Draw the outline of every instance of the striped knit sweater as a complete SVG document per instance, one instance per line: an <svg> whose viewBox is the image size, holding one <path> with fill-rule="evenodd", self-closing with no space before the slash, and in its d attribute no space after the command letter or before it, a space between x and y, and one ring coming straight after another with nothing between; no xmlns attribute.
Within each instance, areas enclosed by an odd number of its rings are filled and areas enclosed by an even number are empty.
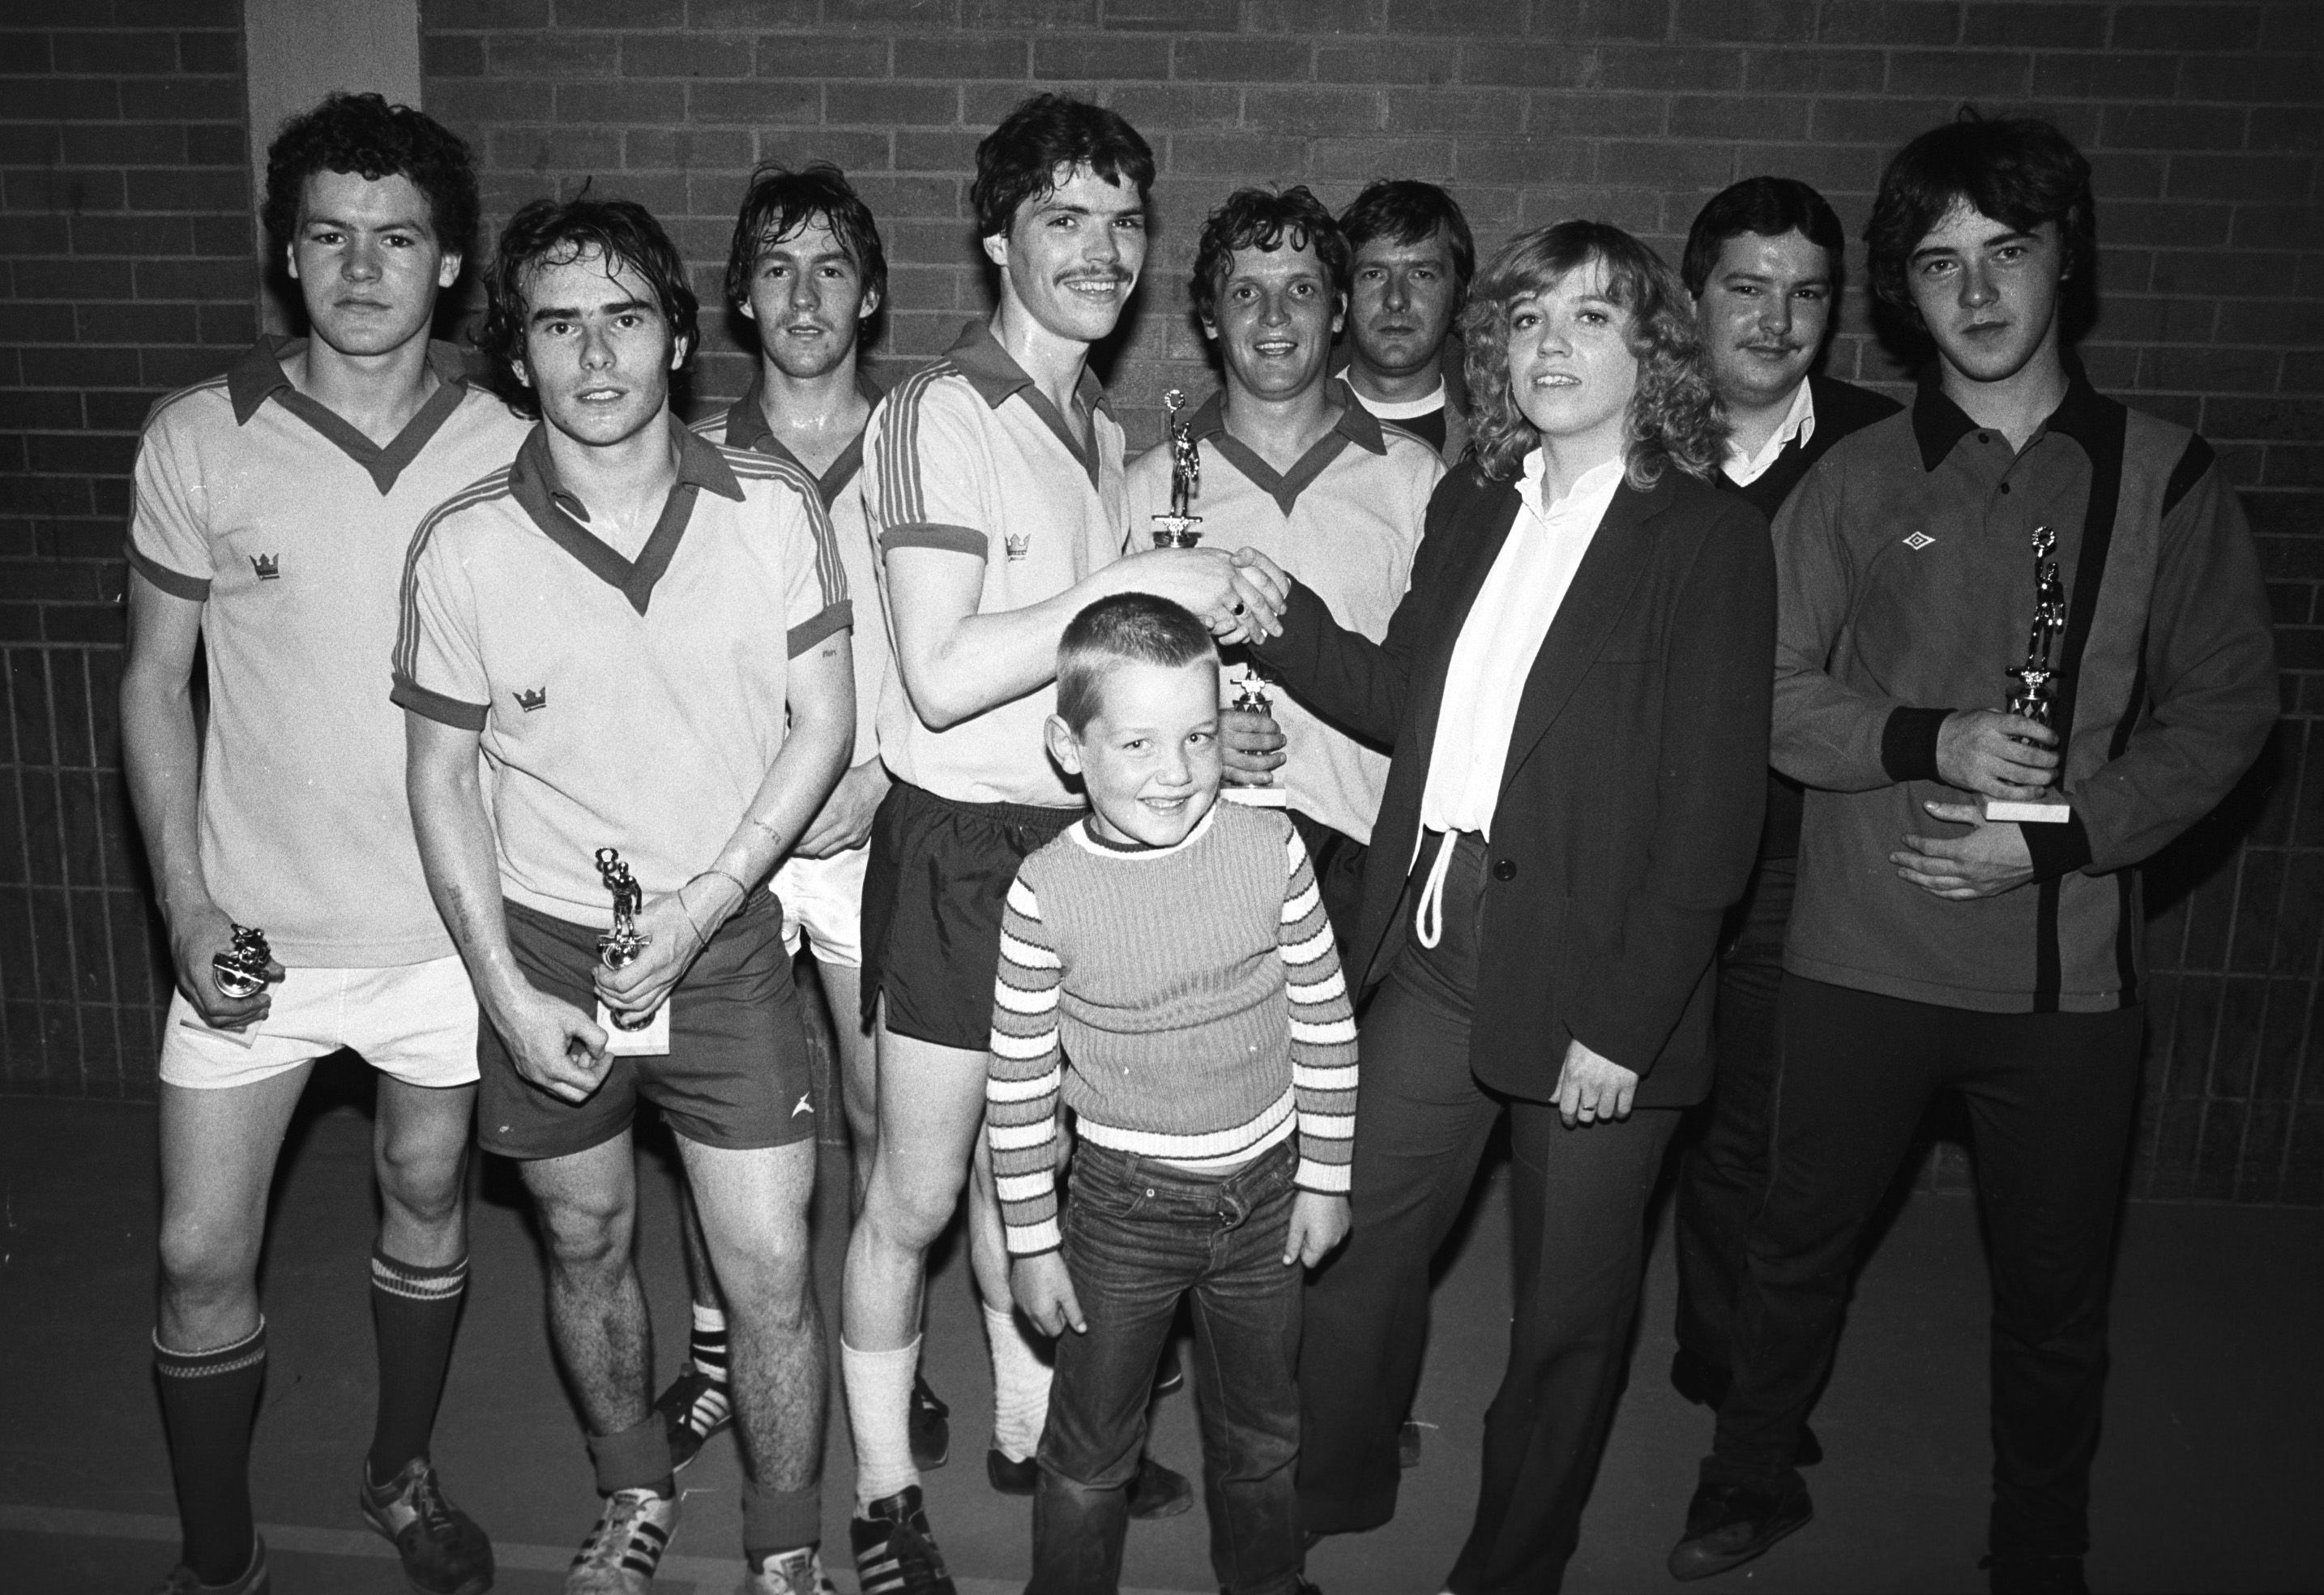
<svg viewBox="0 0 2324 1595"><path fill-rule="evenodd" d="M988 1126L1010 1253L1029 1257L1060 1246L1056 1185L1059 1102L1075 1111L1078 1135L1095 1143L1202 1172L1232 1169L1298 1132L1298 1185L1313 1192L1347 1193L1357 1092L1357 1047L1351 1005L1308 857L1285 814L1221 802L1176 846L1123 851L1094 839L1084 819L1025 860L1006 899L987 1088Z"/></svg>

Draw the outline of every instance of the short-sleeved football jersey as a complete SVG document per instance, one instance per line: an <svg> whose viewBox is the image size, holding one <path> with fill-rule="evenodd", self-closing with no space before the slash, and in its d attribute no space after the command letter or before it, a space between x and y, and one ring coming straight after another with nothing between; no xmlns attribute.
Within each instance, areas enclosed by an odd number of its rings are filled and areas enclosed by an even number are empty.
<svg viewBox="0 0 2324 1595"><path fill-rule="evenodd" d="M762 374L741 400L694 423L693 431L729 448L753 451L789 462L814 480L820 504L830 519L854 615L852 641L857 729L850 765L861 764L877 752L876 723L881 691L890 667L892 650L878 596L877 555L870 534L860 484L863 452L861 434L817 476L769 429L761 405ZM883 392L859 370L856 383L860 395L876 408Z"/></svg>
<svg viewBox="0 0 2324 1595"><path fill-rule="evenodd" d="M673 890L710 865L747 812L786 735L788 662L852 623L844 576L813 480L792 463L714 445L671 420L679 473L657 524L632 561L587 530L587 507L559 484L543 428L527 437L513 463L449 499L427 518L410 544L394 659L393 700L410 711L480 734L503 890L511 899L572 923L608 927L612 902L593 860L597 848L616 847L648 896Z"/></svg>
<svg viewBox="0 0 2324 1595"><path fill-rule="evenodd" d="M1340 623L1378 642L1406 589L1428 503L1444 466L1426 443L1371 416L1343 386L1338 425L1284 475L1225 430L1221 398L1214 393L1187 421L1203 468L1193 504L1206 547L1258 549L1323 598ZM1388 758L1321 720L1278 685L1268 691L1286 742L1286 761L1277 777L1293 808L1367 844L1388 778ZM1129 467L1130 545L1145 546L1155 515L1169 507L1171 452L1166 446L1145 453ZM1228 696L1248 667L1228 667Z"/></svg>
<svg viewBox="0 0 2324 1595"><path fill-rule="evenodd" d="M384 699L401 567L413 531L435 503L514 456L528 425L481 386L469 386L461 351L433 344L428 358L440 385L385 448L292 385L282 363L303 353L304 341L261 339L223 376L175 392L154 405L138 446L127 558L143 577L168 595L200 604L209 698L198 800L198 854L210 894L236 922L263 928L285 964L383 968L448 956L454 948L425 886L405 794L404 726Z"/></svg>
<svg viewBox="0 0 2324 1595"><path fill-rule="evenodd" d="M1033 605L1068 589L1118 555L1124 507L1123 435L1093 374L1084 371L1077 397L1092 420L1086 444L995 339L987 323L971 324L944 357L899 384L874 412L865 434L864 499L872 532L883 557L898 548L937 548L971 555L984 562L978 613L1003 612ZM878 722L881 754L896 777L954 801L1065 807L1082 805L1047 755L1042 727L1056 701L1054 682L940 731L927 726L912 708L899 669L890 671Z"/></svg>

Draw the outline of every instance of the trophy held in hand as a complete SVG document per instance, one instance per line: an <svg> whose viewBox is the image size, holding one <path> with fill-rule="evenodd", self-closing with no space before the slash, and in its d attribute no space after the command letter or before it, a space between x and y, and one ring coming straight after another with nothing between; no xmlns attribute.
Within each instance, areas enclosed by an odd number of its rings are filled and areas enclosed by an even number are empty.
<svg viewBox="0 0 2324 1595"><path fill-rule="evenodd" d="M1181 414L1186 401L1183 391L1173 388L1165 394L1172 461L1169 512L1155 514L1154 546L1158 549L1188 549L1199 544L1201 517L1190 512L1191 499L1200 488L1199 448Z"/></svg>
<svg viewBox="0 0 2324 1595"><path fill-rule="evenodd" d="M2006 671L2019 684L2007 698L2006 712L2048 727L2054 724L2056 682L2062 677L2052 662L2052 650L2066 623L2066 596L2052 552L2056 539L2053 530L2046 525L2035 527L2031 538L2035 579L2035 602L2024 662ZM1989 822L2066 824L2071 817L2071 806L2056 795L2027 802L1987 798L1983 812ZM2062 780L2064 748L2061 743L2059 774Z"/></svg>
<svg viewBox="0 0 2324 1595"><path fill-rule="evenodd" d="M270 945L262 929L232 925L233 948L213 955L213 983L223 995L238 1000L252 997L263 991L267 983L267 969L272 961Z"/></svg>
<svg viewBox="0 0 2324 1595"><path fill-rule="evenodd" d="M614 848L598 848L594 859L602 879L613 897L613 926L597 938L602 961L607 968L618 970L634 962L651 939L636 928L636 918L642 906L642 893L629 867Z"/></svg>

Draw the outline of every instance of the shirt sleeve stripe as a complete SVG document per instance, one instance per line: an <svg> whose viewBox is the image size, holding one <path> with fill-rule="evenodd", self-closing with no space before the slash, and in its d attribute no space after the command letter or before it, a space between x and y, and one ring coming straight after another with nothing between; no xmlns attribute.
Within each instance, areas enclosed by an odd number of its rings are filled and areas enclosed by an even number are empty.
<svg viewBox="0 0 2324 1595"><path fill-rule="evenodd" d="M161 564L139 549L133 539L125 545L124 550L128 564L157 589L172 597L192 602L206 602L208 596L211 584L208 578L186 575Z"/></svg>
<svg viewBox="0 0 2324 1595"><path fill-rule="evenodd" d="M787 636L788 658L796 659L838 632L853 627L853 608L851 600L842 598L807 620L789 628Z"/></svg>
<svg viewBox="0 0 2324 1595"><path fill-rule="evenodd" d="M962 553L982 559L989 558L989 537L976 529L952 525L915 522L890 527L880 533L879 545L883 555L901 548L923 548Z"/></svg>
<svg viewBox="0 0 2324 1595"><path fill-rule="evenodd" d="M392 703L436 722L464 731L482 733L489 720L489 705L473 704L429 690L400 673L393 677L390 696Z"/></svg>

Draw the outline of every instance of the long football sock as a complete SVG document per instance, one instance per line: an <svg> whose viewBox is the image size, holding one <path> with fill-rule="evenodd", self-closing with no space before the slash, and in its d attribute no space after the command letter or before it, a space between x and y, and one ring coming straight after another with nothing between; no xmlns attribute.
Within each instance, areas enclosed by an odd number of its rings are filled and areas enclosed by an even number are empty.
<svg viewBox="0 0 2324 1595"><path fill-rule="evenodd" d="M904 1347L886 1351L863 1351L842 1341L842 1371L857 1469L856 1515L862 1517L871 1503L896 1494L920 1480L910 1452L908 1413L913 1382L922 1342L918 1335Z"/></svg>
<svg viewBox="0 0 2324 1595"><path fill-rule="evenodd" d="M181 1523L184 1563L202 1583L226 1584L248 1569L255 1538L248 1477L253 1426L263 1381L266 1353L264 1320L248 1335L233 1344L199 1351L180 1351L162 1345L156 1332L154 1362Z"/></svg>
<svg viewBox="0 0 2324 1595"><path fill-rule="evenodd" d="M1022 1461L1035 1455L1044 1429L1053 1373L1027 1336L1014 1310L982 1306L991 1358L994 1384L993 1444L1011 1461Z"/></svg>
<svg viewBox="0 0 2324 1595"><path fill-rule="evenodd" d="M427 1455L468 1277L467 1258L444 1267L422 1267L401 1262L375 1249L372 1257L372 1304L378 1352L379 1394L374 1432L367 1459L369 1482L383 1486L413 1460Z"/></svg>
<svg viewBox="0 0 2324 1595"><path fill-rule="evenodd" d="M725 1315L722 1309L693 1304L688 1357L696 1371L711 1381L723 1385L728 1381L728 1337Z"/></svg>

